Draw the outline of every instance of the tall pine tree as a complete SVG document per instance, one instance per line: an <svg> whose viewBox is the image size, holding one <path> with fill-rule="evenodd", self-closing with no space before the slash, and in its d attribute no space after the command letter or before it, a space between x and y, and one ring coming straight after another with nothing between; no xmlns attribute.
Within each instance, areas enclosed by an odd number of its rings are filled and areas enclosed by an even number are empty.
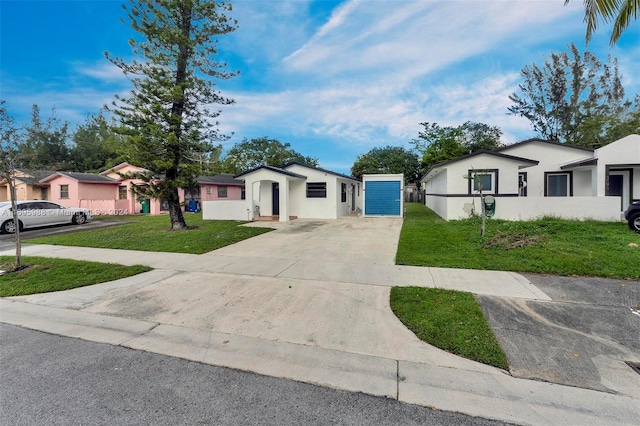
<svg viewBox="0 0 640 426"><path fill-rule="evenodd" d="M222 96L211 79L227 79L237 74L225 71L227 64L217 62L217 37L235 31L238 23L226 15L233 10L230 3L206 0L131 0L129 7L124 6L132 27L143 39L129 41L134 53L141 59L129 63L106 52L107 58L131 78L134 88L128 97L117 96L112 108L121 123L118 132L126 136L127 143L126 158L130 162L150 171L139 176L146 184L136 188L139 195L165 200L169 207L171 230L185 229L186 225L179 201L178 188L193 188L200 167L197 160L214 149L213 142L224 138L216 129L218 112L210 111L206 104L232 104L232 100Z"/></svg>

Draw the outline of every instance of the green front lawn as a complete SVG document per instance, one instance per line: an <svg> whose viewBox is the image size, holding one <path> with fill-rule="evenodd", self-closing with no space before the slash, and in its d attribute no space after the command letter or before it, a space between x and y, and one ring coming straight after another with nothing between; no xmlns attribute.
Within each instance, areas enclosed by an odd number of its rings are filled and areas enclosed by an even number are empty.
<svg viewBox="0 0 640 426"><path fill-rule="evenodd" d="M630 232L625 223L610 223L591 221L574 221L547 219L529 222L515 222L488 220L484 238L480 236L481 222L478 218L448 222L441 219L431 210L420 204L406 204L407 212L401 232L396 259L397 264L423 266L514 271L566 275L595 276L636 280L640 278L640 249L628 247L629 243L640 243L640 235ZM472 294L447 290L410 287L396 287L391 289L391 307L400 320L421 339L446 351L507 370L507 360Z"/></svg>
<svg viewBox="0 0 640 426"><path fill-rule="evenodd" d="M151 268L139 265L129 266L102 263L38 257L22 257L23 269L15 272L10 272L0 276L0 297L15 296L66 290L128 277L151 270ZM15 256L0 256L0 270L12 270L14 266Z"/></svg>
<svg viewBox="0 0 640 426"><path fill-rule="evenodd" d="M122 225L56 236L45 237L25 240L25 243L32 243L134 250L202 254L270 231L271 229L238 226L245 222L227 221L204 221L201 214L187 214L185 218L187 223L192 229L181 231L168 231L170 224L169 215L152 216L148 215L120 216L109 217L108 220L114 220L126 222Z"/></svg>
<svg viewBox="0 0 640 426"><path fill-rule="evenodd" d="M508 364L505 356L487 322L480 307L471 293L440 289L413 287L392 287L391 292L390 303L393 311L400 320L419 338L436 347L467 358L503 369L508 370Z"/></svg>
<svg viewBox="0 0 640 426"><path fill-rule="evenodd" d="M564 275L592 276L640 280L640 250L629 247L629 243L640 243L640 235L630 231L624 222L614 223L591 221L573 221L553 219L545 219L529 222L514 222L488 219L485 237L480 237L481 220L477 218L447 222L441 219L432 211L420 204L406 204L407 212L400 237L396 259L396 264L409 265L511 271Z"/></svg>

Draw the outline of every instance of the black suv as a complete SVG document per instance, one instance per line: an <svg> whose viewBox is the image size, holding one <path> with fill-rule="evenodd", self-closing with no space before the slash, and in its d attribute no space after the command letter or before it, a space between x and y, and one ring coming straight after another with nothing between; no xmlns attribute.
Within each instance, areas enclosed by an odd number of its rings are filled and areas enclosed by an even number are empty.
<svg viewBox="0 0 640 426"><path fill-rule="evenodd" d="M628 222L628 224L631 230L635 231L640 233L640 201L636 201L631 203L628 208L625 212L625 218Z"/></svg>

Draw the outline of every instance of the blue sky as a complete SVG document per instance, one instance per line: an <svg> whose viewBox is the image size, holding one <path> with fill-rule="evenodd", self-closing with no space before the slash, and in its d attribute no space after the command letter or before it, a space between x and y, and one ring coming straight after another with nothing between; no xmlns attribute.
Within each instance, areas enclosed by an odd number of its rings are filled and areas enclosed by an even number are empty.
<svg viewBox="0 0 640 426"><path fill-rule="evenodd" d="M541 65L551 52L565 51L572 41L584 52L583 1L575 0L566 7L563 0L478 0L474 1L380 0L235 0L232 17L239 21L239 30L220 39L220 60L229 62L229 70L240 70L240 76L217 83L223 95L235 99L235 105L224 108L219 120L222 132L234 135L224 144L227 148L245 138L266 136L288 143L301 154L318 157L322 167L347 174L357 156L374 148L388 145L409 147L425 121L455 126L469 120L498 126L503 130L505 144L535 136L527 120L506 114L510 96L521 82L520 69L534 62ZM125 58L132 58L127 40L135 34L119 19L124 16L120 1L29 1L0 0L0 99L6 99L10 114L21 122L28 122L32 103L37 103L46 118L55 106L56 116L74 126L131 88L129 81L103 55L104 50ZM636 20L615 47L608 46L610 26L602 25L587 48L604 61L608 54L618 59L628 97L640 92L640 26Z"/></svg>

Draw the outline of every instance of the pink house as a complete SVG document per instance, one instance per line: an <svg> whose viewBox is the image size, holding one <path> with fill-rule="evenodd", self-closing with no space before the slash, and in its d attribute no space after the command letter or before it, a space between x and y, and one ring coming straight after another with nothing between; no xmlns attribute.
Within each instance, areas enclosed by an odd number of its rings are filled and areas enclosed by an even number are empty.
<svg viewBox="0 0 640 426"><path fill-rule="evenodd" d="M87 173L69 172L56 172L41 180L41 184L50 184L50 200L54 201L69 207L80 207L90 209L94 215L103 214L115 215L131 213L131 195L127 190L127 186L123 185L121 181L105 176Z"/></svg>
<svg viewBox="0 0 640 426"><path fill-rule="evenodd" d="M69 207L81 207L90 209L94 215L120 215L141 213L158 214L167 213L168 209L166 203L158 199L142 200L132 192L132 187L136 185L143 185L144 181L132 177L137 173L148 171L146 169L126 163L122 163L99 174L68 172L55 172L40 181L40 184L49 186L50 200L58 202ZM198 186L191 190L179 189L179 200L184 203L186 209L195 204L199 209L203 201L222 200L237 200L244 199L244 182L233 178L231 174L221 174L213 176L201 176L196 179Z"/></svg>
<svg viewBox="0 0 640 426"><path fill-rule="evenodd" d="M213 176L201 176L196 179L199 185L200 195L199 200L202 202L206 201L225 200L239 200L244 199L244 181L236 179L230 174L220 174Z"/></svg>

